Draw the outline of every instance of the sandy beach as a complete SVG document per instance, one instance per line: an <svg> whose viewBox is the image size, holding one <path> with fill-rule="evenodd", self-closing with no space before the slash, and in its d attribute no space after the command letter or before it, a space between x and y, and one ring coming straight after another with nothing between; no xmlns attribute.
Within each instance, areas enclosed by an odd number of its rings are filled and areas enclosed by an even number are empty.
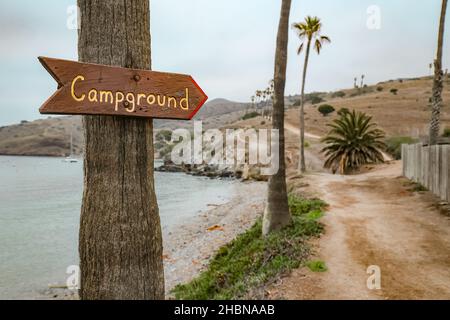
<svg viewBox="0 0 450 320"><path fill-rule="evenodd" d="M209 259L213 257L218 249L252 226L256 219L263 214L267 187L266 182L243 182L236 184L234 194L229 201L220 205L212 203L208 205L209 209L201 212L184 225L176 225L167 229L163 232L164 250L164 257L166 298L171 298L170 291L178 284L186 283L196 277L207 266ZM56 287L47 289L43 295L36 296L35 299L53 299L58 300L79 299L75 291Z"/></svg>
<svg viewBox="0 0 450 320"><path fill-rule="evenodd" d="M200 214L188 224L171 229L164 237L164 255L165 273L166 295L170 298L170 291L175 285L188 282L206 267L209 260L219 248L232 240L238 235L253 225L257 218L262 215L266 196L266 182L245 182L236 185L235 195L227 203L218 206L211 204L210 209Z"/></svg>

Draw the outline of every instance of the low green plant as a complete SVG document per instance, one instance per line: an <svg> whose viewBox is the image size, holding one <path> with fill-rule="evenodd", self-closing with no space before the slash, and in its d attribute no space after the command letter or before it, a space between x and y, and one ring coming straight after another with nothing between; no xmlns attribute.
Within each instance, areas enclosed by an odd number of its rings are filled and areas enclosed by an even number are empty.
<svg viewBox="0 0 450 320"><path fill-rule="evenodd" d="M306 263L311 249L307 239L317 236L322 232L323 226L318 220L325 205L323 201L315 199L304 199L292 194L288 198L289 206L292 217L292 224L279 231L273 232L266 237L262 237L262 222L261 218L249 229L228 244L220 248L207 267L198 277L186 284L176 286L172 291L176 299L200 300L221 299L236 299L243 298L250 289L260 287L272 280L280 274L301 266Z"/></svg>
<svg viewBox="0 0 450 320"><path fill-rule="evenodd" d="M326 104L319 106L318 110L323 116L327 116L329 114L335 111L335 108L333 106Z"/></svg>
<svg viewBox="0 0 450 320"><path fill-rule="evenodd" d="M397 95L398 91L398 89L394 88L393 87L390 91L393 95Z"/></svg>
<svg viewBox="0 0 450 320"><path fill-rule="evenodd" d="M333 98L342 98L346 96L346 93L343 91L336 91L338 92L334 92L332 95Z"/></svg>
<svg viewBox="0 0 450 320"><path fill-rule="evenodd" d="M325 155L326 159L324 167L331 169L333 173L339 172L341 174L346 174L357 169L365 164L383 162L383 156L382 151L385 147L384 140L384 132L372 121L372 117L362 112L356 112L354 109L351 113L347 113L326 126L331 128L328 134L322 140L326 146L321 150Z"/></svg>
<svg viewBox="0 0 450 320"><path fill-rule="evenodd" d="M339 109L337 113L340 116L344 116L345 114L350 113L350 110L348 108L344 107L340 109Z"/></svg>
<svg viewBox="0 0 450 320"><path fill-rule="evenodd" d="M311 104L315 105L325 101L324 99L319 96L313 96L310 101L311 101Z"/></svg>
<svg viewBox="0 0 450 320"><path fill-rule="evenodd" d="M418 142L418 140L411 137L405 136L393 136L395 137L391 137L387 138L385 142L386 146L386 150L393 158L397 160L401 159L401 145L404 144L413 144Z"/></svg>
<svg viewBox="0 0 450 320"><path fill-rule="evenodd" d="M318 260L314 260L316 261L310 261L306 263L306 266L313 272L326 272L328 269L324 261Z"/></svg>
<svg viewBox="0 0 450 320"><path fill-rule="evenodd" d="M242 117L242 120L246 120L254 118L260 116L260 113L259 113L255 111L247 113Z"/></svg>
<svg viewBox="0 0 450 320"><path fill-rule="evenodd" d="M445 137L450 137L450 128L446 127L448 128L445 128L443 133L442 136Z"/></svg>
<svg viewBox="0 0 450 320"><path fill-rule="evenodd" d="M169 130L161 130L157 132L156 136L156 140L159 141L169 141L171 140L172 132Z"/></svg>

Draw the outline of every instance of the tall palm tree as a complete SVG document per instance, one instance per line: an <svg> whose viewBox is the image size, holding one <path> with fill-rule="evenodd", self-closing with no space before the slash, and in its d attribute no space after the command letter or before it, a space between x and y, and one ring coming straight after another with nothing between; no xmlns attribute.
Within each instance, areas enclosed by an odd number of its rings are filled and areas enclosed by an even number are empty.
<svg viewBox="0 0 450 320"><path fill-rule="evenodd" d="M83 116L83 128L85 140L84 165L84 188L79 227L80 286L79 295L82 300L101 300L106 299L145 300L165 298L162 236L159 213L154 185L153 161L153 120L113 116L107 117ZM105 1L77 0L80 11L80 29L78 33L78 57L81 62L102 64L142 69L151 68L150 5L148 0L120 1ZM114 50L110 49L114 42Z"/></svg>
<svg viewBox="0 0 450 320"><path fill-rule="evenodd" d="M440 20L438 36L438 44L437 55L434 64L434 79L433 83L432 104L432 113L430 125L430 145L435 145L439 134L440 122L440 112L442 105L443 77L442 64L443 46L445 25L445 21L447 4L447 0L443 0L442 4Z"/></svg>
<svg viewBox="0 0 450 320"><path fill-rule="evenodd" d="M299 169L302 173L306 171L306 168L304 152L304 126L305 128L304 119L304 115L305 85L308 63L311 46L313 43L314 48L319 55L322 47L325 42L331 42L329 37L321 35L322 24L320 19L316 17L307 16L304 22L293 24L293 29L297 31L299 37L302 42L298 49L297 53L300 54L303 50L305 44L306 42L306 50L302 81L300 116L300 150Z"/></svg>
<svg viewBox="0 0 450 320"><path fill-rule="evenodd" d="M370 163L384 162L382 150L386 147L383 141L384 133L382 130L378 129L376 124L372 122L372 118L364 113L354 111L343 113L341 117L328 125L332 129L322 141L327 144L322 150L327 158L324 167L332 169L333 173L339 172L340 174L344 174L365 164Z"/></svg>
<svg viewBox="0 0 450 320"><path fill-rule="evenodd" d="M365 74L361 75L361 88L365 87L364 86L364 81L365 75L363 75Z"/></svg>
<svg viewBox="0 0 450 320"><path fill-rule="evenodd" d="M257 108L258 108L261 101L261 98L262 94L260 90L258 90L256 91L257 103Z"/></svg>
<svg viewBox="0 0 450 320"><path fill-rule="evenodd" d="M276 46L274 76L274 94L273 117L272 125L279 133L279 149L278 153L279 163L279 171L270 177L268 185L268 198L264 213L262 231L264 236L275 230L280 229L290 224L292 220L290 214L288 205L286 181L285 148L284 123L284 101L286 77L287 55L289 23L291 0L282 0L278 32Z"/></svg>

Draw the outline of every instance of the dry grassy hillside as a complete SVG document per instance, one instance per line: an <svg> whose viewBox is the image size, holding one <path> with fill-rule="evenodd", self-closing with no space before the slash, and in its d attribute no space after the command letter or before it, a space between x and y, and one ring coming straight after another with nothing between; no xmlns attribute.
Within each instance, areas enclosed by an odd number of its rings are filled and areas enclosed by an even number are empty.
<svg viewBox="0 0 450 320"><path fill-rule="evenodd" d="M70 129L72 125L73 130L74 154L81 154L83 147L80 116L63 116L29 122L25 122L15 125L0 127L0 155L22 155L45 156L64 156L69 154L70 150ZM239 103L230 101L223 99L215 99L205 104L195 117L196 120L203 120L203 125L205 129L219 127L225 124L235 122L243 116L248 105L244 103ZM193 124L191 121L155 120L155 128L157 132L160 129L193 128Z"/></svg>
<svg viewBox="0 0 450 320"><path fill-rule="evenodd" d="M406 80L399 80L384 82L361 89L351 89L328 93L309 94L309 96L319 96L323 101L314 105L309 102L305 106L306 118L306 132L322 136L328 131L326 124L337 117L338 110L343 107L365 112L373 116L375 120L388 136L408 136L416 138L427 135L430 116L429 98L431 94L432 82L431 77ZM75 154L80 154L82 149L81 117L56 117L4 127L0 127L0 154L13 155L38 155L63 156L69 154L70 127L73 126ZM196 116L195 120L203 120L204 129L226 127L267 127L271 125L262 118L251 119L247 121L239 121L245 113L249 104L233 102L223 99L216 99L207 103ZM450 76L445 80L444 91L444 104L441 120L441 128L450 127ZM298 127L298 107L292 106L298 101L299 96L286 97L288 109L286 113L286 121ZM155 120L155 129L192 128L193 124L189 121L175 121ZM331 115L324 117L317 110L321 104L330 104L337 110ZM397 89L397 94L392 93L391 89Z"/></svg>
<svg viewBox="0 0 450 320"><path fill-rule="evenodd" d="M67 156L70 152L70 128L73 127L73 146L75 154L79 154L82 149L81 118L74 116L72 117L57 117L46 119L38 120L31 122L24 122L20 124L10 126L0 127L0 154L5 155L22 155L45 156Z"/></svg>
<svg viewBox="0 0 450 320"><path fill-rule="evenodd" d="M432 82L431 78L419 78L421 79L387 81L360 90L356 89L343 90L345 97L335 97L336 93L319 94L325 101L315 105L307 104L305 108L306 131L318 135L323 135L329 130L325 125L338 116L336 112L325 117L320 114L317 109L321 104L330 104L337 110L344 107L350 110L354 109L371 115L388 136L409 136L417 138L428 135L428 126L431 114L429 100L431 96ZM441 118L441 128L450 127L450 77L445 80L443 99L444 103ZM287 121L298 126L298 108L287 110ZM397 94L392 93L391 89L398 89ZM294 101L300 97L292 97L290 102Z"/></svg>

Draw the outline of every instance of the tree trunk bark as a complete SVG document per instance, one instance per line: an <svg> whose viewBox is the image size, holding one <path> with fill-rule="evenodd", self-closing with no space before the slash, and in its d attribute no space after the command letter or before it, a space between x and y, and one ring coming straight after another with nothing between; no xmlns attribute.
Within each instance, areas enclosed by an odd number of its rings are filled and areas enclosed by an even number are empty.
<svg viewBox="0 0 450 320"><path fill-rule="evenodd" d="M306 172L306 164L304 151L305 141L305 126L304 111L305 89L305 84L308 64L310 51L311 40L308 40L306 52L302 80L301 100L300 115L300 146L299 165L299 169L301 173Z"/></svg>
<svg viewBox="0 0 450 320"><path fill-rule="evenodd" d="M443 46L445 26L445 21L447 4L447 0L443 0L442 5L440 21L439 27L438 42L438 46L436 59L434 63L435 70L434 71L434 75L432 99L432 115L430 125L430 145L436 145L439 134L440 128L440 113L442 105L443 77L442 64Z"/></svg>
<svg viewBox="0 0 450 320"><path fill-rule="evenodd" d="M151 120L126 117L104 116L83 116L85 142L84 159L84 189L80 223L79 246L81 277L80 299L164 299L164 279L162 257L162 239L159 214L154 187L153 164L153 129ZM78 0L81 17L78 48L80 61L133 68L151 69L149 0Z"/></svg>
<svg viewBox="0 0 450 320"><path fill-rule="evenodd" d="M291 0L282 0L282 3L276 48L274 78L274 99L272 120L272 126L279 131L279 171L269 179L268 188L268 198L263 220L263 235L267 235L274 230L278 230L291 223L291 216L289 211L287 195L286 180L285 151L284 118L284 100L286 76L287 54L289 23L289 19L291 4Z"/></svg>

